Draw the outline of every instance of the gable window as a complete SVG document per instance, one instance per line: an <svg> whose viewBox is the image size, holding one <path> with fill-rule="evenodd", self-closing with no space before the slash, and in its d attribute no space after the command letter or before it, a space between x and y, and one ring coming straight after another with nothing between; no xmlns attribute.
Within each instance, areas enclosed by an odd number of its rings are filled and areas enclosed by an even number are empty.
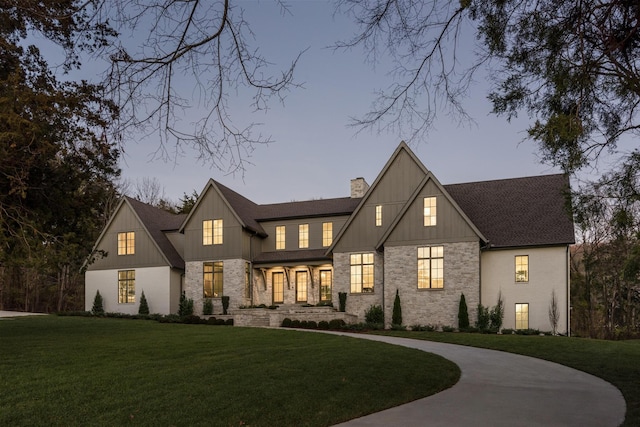
<svg viewBox="0 0 640 427"><path fill-rule="evenodd" d="M327 247L331 246L333 237L333 233L332 222L327 222L323 223L323 247Z"/></svg>
<svg viewBox="0 0 640 427"><path fill-rule="evenodd" d="M220 298L223 294L223 261L218 261L216 262L207 262L203 263L203 291L205 298Z"/></svg>
<svg viewBox="0 0 640 427"><path fill-rule="evenodd" d="M306 302L307 300L308 275L306 271L296 271L296 302Z"/></svg>
<svg viewBox="0 0 640 427"><path fill-rule="evenodd" d="M211 245L213 242L213 220L203 220L202 225L202 244L205 245Z"/></svg>
<svg viewBox="0 0 640 427"><path fill-rule="evenodd" d="M215 245L219 245L223 244L223 219L214 219L213 222L213 244Z"/></svg>
<svg viewBox="0 0 640 427"><path fill-rule="evenodd" d="M120 304L135 303L135 270L125 270L121 271L118 271L118 303Z"/></svg>
<svg viewBox="0 0 640 427"><path fill-rule="evenodd" d="M223 219L217 219L215 220L203 220L202 235L202 245L217 245L223 243Z"/></svg>
<svg viewBox="0 0 640 427"><path fill-rule="evenodd" d="M284 273L280 272L273 272L272 275L273 299L273 304L280 303L284 303Z"/></svg>
<svg viewBox="0 0 640 427"><path fill-rule="evenodd" d="M374 291L374 257L373 253L363 253L359 254L351 254L350 257L351 293L369 293Z"/></svg>
<svg viewBox="0 0 640 427"><path fill-rule="evenodd" d="M437 210L437 202L436 197L425 197L423 201L424 217L424 226L436 226Z"/></svg>
<svg viewBox="0 0 640 427"><path fill-rule="evenodd" d="M443 246L433 246L429 247L418 247L418 289L442 289L444 284L443 276L444 270L443 265L444 259L443 254L444 250Z"/></svg>
<svg viewBox="0 0 640 427"><path fill-rule="evenodd" d="M276 250L284 250L285 248L285 226L276 226Z"/></svg>
<svg viewBox="0 0 640 427"><path fill-rule="evenodd" d="M375 223L376 227L381 227L382 225L382 205L377 205L375 208Z"/></svg>
<svg viewBox="0 0 640 427"><path fill-rule="evenodd" d="M118 255L131 255L135 254L135 232L122 232L117 234L117 251Z"/></svg>
<svg viewBox="0 0 640 427"><path fill-rule="evenodd" d="M523 256L515 256L515 282L528 282L529 276L529 265L528 254Z"/></svg>
<svg viewBox="0 0 640 427"><path fill-rule="evenodd" d="M309 225L307 224L300 224L299 227L299 248L308 248L309 246Z"/></svg>
<svg viewBox="0 0 640 427"><path fill-rule="evenodd" d="M529 329L529 303L516 303L515 306L515 329Z"/></svg>
<svg viewBox="0 0 640 427"><path fill-rule="evenodd" d="M332 297L332 270L320 270L320 301L331 301Z"/></svg>

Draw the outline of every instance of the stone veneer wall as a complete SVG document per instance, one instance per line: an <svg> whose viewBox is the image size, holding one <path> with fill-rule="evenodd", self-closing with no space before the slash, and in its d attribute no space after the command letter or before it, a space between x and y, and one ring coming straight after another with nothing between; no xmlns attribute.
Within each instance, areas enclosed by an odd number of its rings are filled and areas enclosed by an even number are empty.
<svg viewBox="0 0 640 427"><path fill-rule="evenodd" d="M464 293L468 309L471 326L475 322L480 295L480 249L477 242L444 243L444 289L417 289L417 246L386 247L384 252L385 260L385 295L384 302L385 320L388 327L391 322L396 291L399 290L403 319L403 323L408 326L417 325L432 325L457 327L460 296Z"/></svg>
<svg viewBox="0 0 640 427"><path fill-rule="evenodd" d="M240 306L249 304L248 300L245 296L245 260L239 259L232 259L230 260L223 260L223 295L230 297L229 304L229 309L234 309ZM203 294L203 261L185 262L185 272L184 289L186 297L194 300L194 314L202 317L204 295ZM213 314L222 314L223 311L221 298L213 298Z"/></svg>
<svg viewBox="0 0 640 427"><path fill-rule="evenodd" d="M287 275L282 267L265 269L264 276L262 271L258 269L254 270L253 292L254 298L254 305L264 304L269 305L273 305L273 292L272 273L284 273L284 300L281 304L304 304L296 302L296 271L307 272L308 276L307 293L307 303L314 305L320 303L320 270L334 270L330 265L324 266L314 266L310 268L311 276L307 267L290 267L288 274L290 284L287 280ZM334 304L337 308L337 299L333 299Z"/></svg>
<svg viewBox="0 0 640 427"><path fill-rule="evenodd" d="M357 322L365 322L365 311L372 305L382 305L383 298L384 272L384 259L382 254L374 252L374 292L353 294L350 291L350 257L351 253L334 253L333 257L334 273L334 280L333 295L334 307L339 308L339 292L347 292L346 313L357 316ZM359 253L370 253L371 251L356 252Z"/></svg>

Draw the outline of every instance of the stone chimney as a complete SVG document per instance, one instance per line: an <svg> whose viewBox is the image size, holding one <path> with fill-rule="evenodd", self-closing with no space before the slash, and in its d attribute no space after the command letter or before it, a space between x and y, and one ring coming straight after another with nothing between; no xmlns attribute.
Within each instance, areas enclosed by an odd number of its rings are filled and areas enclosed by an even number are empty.
<svg viewBox="0 0 640 427"><path fill-rule="evenodd" d="M369 188L369 185L363 177L359 177L351 180L351 198L362 198L365 194Z"/></svg>

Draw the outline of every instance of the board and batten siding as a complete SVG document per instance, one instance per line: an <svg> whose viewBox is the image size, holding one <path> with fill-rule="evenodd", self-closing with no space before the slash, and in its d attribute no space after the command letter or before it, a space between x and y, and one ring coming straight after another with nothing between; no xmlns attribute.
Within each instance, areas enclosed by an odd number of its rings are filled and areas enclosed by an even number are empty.
<svg viewBox="0 0 640 427"><path fill-rule="evenodd" d="M243 257L243 230L234 213L214 188L209 186L203 198L185 225L184 230L184 257L185 261L227 259ZM223 245L202 245L202 221L213 219L223 219Z"/></svg>
<svg viewBox="0 0 640 427"><path fill-rule="evenodd" d="M262 252L271 252L276 250L276 233L275 231L277 226L285 226L285 250L299 250L299 225L304 224L309 224L309 245L307 249L320 249L327 248L322 245L323 241L323 223L329 222L332 223L333 238L335 238L349 217L344 216L319 217L296 219L273 220L261 222L261 225L268 236L262 240L261 245Z"/></svg>
<svg viewBox="0 0 640 427"><path fill-rule="evenodd" d="M107 256L100 258L99 256L93 263L89 264L87 269L90 271L97 270L105 270L124 267L129 268L134 268L160 266L166 266L167 262L130 207L127 203L123 203L111 222L108 229L104 234L98 243L97 250L106 252ZM118 233L135 231L135 253L131 255L118 255L117 244L117 239Z"/></svg>

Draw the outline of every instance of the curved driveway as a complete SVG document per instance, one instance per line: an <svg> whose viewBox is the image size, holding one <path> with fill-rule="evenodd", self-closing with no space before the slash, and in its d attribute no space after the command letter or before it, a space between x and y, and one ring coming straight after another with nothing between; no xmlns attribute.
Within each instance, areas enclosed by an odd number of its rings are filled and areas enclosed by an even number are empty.
<svg viewBox="0 0 640 427"><path fill-rule="evenodd" d="M384 426L478 426L595 426L600 427L620 425L624 421L626 405L621 392L609 383L592 375L558 364L534 358L498 351L419 340L362 334L336 333L342 335L390 343L418 349L440 355L458 365L462 373L458 383L443 392L403 405L340 424L345 427Z"/></svg>

